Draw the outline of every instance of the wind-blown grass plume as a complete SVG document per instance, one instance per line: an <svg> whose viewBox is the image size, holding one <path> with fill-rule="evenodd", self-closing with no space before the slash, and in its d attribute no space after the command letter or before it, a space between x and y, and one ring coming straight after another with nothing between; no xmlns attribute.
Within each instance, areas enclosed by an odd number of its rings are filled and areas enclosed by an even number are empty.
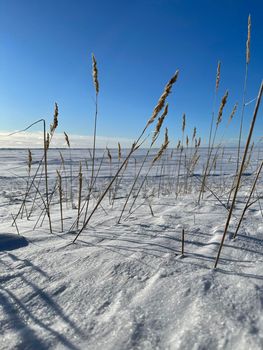
<svg viewBox="0 0 263 350"><path fill-rule="evenodd" d="M69 138L66 132L64 132L65 140L67 144L68 148L70 148L70 143Z"/></svg>
<svg viewBox="0 0 263 350"><path fill-rule="evenodd" d="M209 155L211 143L212 133L213 133L214 121L215 108L216 104L218 90L219 88L221 72L221 63L219 60L218 62L216 76L216 81L215 85L214 98L213 103L212 116L211 121L209 134L208 149L208 155Z"/></svg>
<svg viewBox="0 0 263 350"><path fill-rule="evenodd" d="M157 104L156 107L155 107L151 117L148 121L146 127L147 127L152 123L153 123L159 113L163 108L164 107L167 96L170 94L173 84L176 82L178 77L179 71L177 70L174 75L166 85L163 93L159 99Z"/></svg>
<svg viewBox="0 0 263 350"><path fill-rule="evenodd" d="M218 114L217 123L216 121L216 126L217 128L220 123L221 123L222 119L223 110L226 104L228 96L228 91L226 91L226 92L222 99L219 110Z"/></svg>
<svg viewBox="0 0 263 350"><path fill-rule="evenodd" d="M246 57L245 74L243 92L242 105L241 114L240 127L238 145L237 163L236 170L236 174L237 174L239 170L240 152L242 138L243 124L244 114L246 102L247 85L248 73L248 67L250 60L250 52L251 32L251 17L249 14L248 19L247 35L246 48Z"/></svg>
<svg viewBox="0 0 263 350"><path fill-rule="evenodd" d="M94 85L96 93L97 95L99 92L99 88L98 73L97 64L94 54L92 54L92 68L93 66L92 72Z"/></svg>
<svg viewBox="0 0 263 350"><path fill-rule="evenodd" d="M168 113L168 105L167 103L164 109L164 112L162 114L158 119L155 129L152 139L151 146L153 145L158 137L159 134L164 120Z"/></svg>
<svg viewBox="0 0 263 350"><path fill-rule="evenodd" d="M251 17L249 14L248 19L248 31L246 45L246 63L248 64L250 60L250 49L251 33Z"/></svg>
<svg viewBox="0 0 263 350"><path fill-rule="evenodd" d="M220 75L221 67L221 63L222 62L218 61L217 71L216 78L216 85L215 87L216 91L218 90L220 81Z"/></svg>
<svg viewBox="0 0 263 350"><path fill-rule="evenodd" d="M53 122L50 127L50 133L53 134L58 125L58 116L59 112L58 111L58 106L56 102L55 104L54 115Z"/></svg>
<svg viewBox="0 0 263 350"><path fill-rule="evenodd" d="M227 125L228 123L228 126L231 122L233 118L236 113L238 105L238 103L235 103L235 104L231 113L229 117Z"/></svg>
<svg viewBox="0 0 263 350"><path fill-rule="evenodd" d="M168 130L166 127L165 136L164 143L163 143L156 156L153 160L152 163L153 164L161 158L164 152L167 148L169 143L168 134Z"/></svg>

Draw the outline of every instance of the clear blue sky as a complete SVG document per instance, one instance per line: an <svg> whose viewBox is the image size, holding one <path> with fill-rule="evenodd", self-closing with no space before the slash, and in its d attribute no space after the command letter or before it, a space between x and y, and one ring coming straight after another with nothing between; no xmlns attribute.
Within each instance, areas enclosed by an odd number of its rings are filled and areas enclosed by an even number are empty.
<svg viewBox="0 0 263 350"><path fill-rule="evenodd" d="M263 26L262 22L263 6L262 0L190 0L134 0L130 1L48 0L0 0L0 130L12 130L21 128L43 116L51 123L54 101L58 102L60 111L58 132L65 130L70 134L92 134L93 128L94 96L91 74L91 53L94 52L98 63L100 87L98 135L134 138L150 116L164 86L176 69L180 69L180 77L169 99L170 105L170 112L166 123L169 127L171 136L176 139L180 134L182 113L186 113L189 135L195 125L203 136L208 133L209 123L212 108L216 69L218 58L222 63L219 99L229 88L229 98L224 119L228 118L231 109L236 101L241 102L245 65L245 46L247 34L247 17L250 12L252 19L251 57L249 68L248 87L248 100L256 97L263 74ZM237 122L240 116L240 108L235 122L226 135L232 139L237 136ZM258 137L263 134L263 108L261 107L256 133ZM249 125L254 104L250 104L245 116L245 128Z"/></svg>

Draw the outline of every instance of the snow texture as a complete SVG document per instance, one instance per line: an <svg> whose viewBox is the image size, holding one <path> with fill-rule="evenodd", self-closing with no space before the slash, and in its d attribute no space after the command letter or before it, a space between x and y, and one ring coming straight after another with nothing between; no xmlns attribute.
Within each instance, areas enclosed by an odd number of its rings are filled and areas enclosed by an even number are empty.
<svg viewBox="0 0 263 350"><path fill-rule="evenodd" d="M95 214L87 228L74 244L75 231L60 233L59 205L54 203L50 210L55 232L50 235L46 219L43 226L33 230L36 217L16 221L21 235L16 234L16 228L11 226L12 218L19 208L26 185L26 150L0 152L1 174L0 239L0 349L101 349L105 350L132 349L187 349L191 350L220 349L263 349L263 227L262 214L258 201L249 208L237 238L233 241L232 236L253 179L248 176L241 189L217 270L213 269L214 261L222 235L228 211L207 191L204 200L197 206L197 190L180 196L176 200L175 195L164 193L152 200L153 216L144 201L127 219L127 212L120 224L116 223L125 198L116 199L113 209L103 201L107 214L100 208ZM76 216L76 211L68 207L65 211L65 226L69 227ZM181 255L181 229L185 228L185 254ZM55 170L59 160L56 152L50 154ZM262 179L256 189L262 199ZM226 201L223 192L224 184L217 184L221 186L221 198ZM214 176L213 181L221 181L223 176ZM225 172L225 182L232 174ZM78 161L74 156L77 171ZM197 189L201 185L194 181ZM83 152L76 152L80 158ZM50 179L55 172L50 171Z"/></svg>

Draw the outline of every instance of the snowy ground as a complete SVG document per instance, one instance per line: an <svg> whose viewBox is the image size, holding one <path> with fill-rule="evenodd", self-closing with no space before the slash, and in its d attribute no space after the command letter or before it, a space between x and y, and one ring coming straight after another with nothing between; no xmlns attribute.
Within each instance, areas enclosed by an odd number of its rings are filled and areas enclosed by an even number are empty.
<svg viewBox="0 0 263 350"><path fill-rule="evenodd" d="M26 150L16 151L0 151L1 179L0 218L0 262L1 266L0 283L0 349L203 349L263 349L263 220L259 200L249 208L236 240L231 239L253 177L246 174L218 267L215 271L213 267L228 211L207 191L201 205L197 204L197 190L176 199L174 194L163 193L159 198L155 197L152 201L153 217L147 204L142 200L138 209L120 224L116 224L124 200L120 195L112 208L108 208L106 199L103 203L108 215L101 209L96 213L88 227L79 238L75 244L71 244L75 236L74 232L60 233L59 206L55 203L51 209L54 230L54 234L49 234L46 220L43 226L33 230L36 217L17 221L21 236L9 236L17 231L12 225L11 213L15 214L19 208L26 185ZM225 165L223 175L213 176L214 185L223 203L227 198L223 190L232 173ZM69 208L65 212L65 227L70 226L76 215L76 211ZM50 154L51 171L50 177L55 174L57 151ZM181 257L181 236L182 226L185 230L185 255ZM261 179L256 189L262 203L263 184ZM74 158L77 170L79 158L83 157L83 152L76 151ZM124 182L125 187L132 176L133 166ZM193 185L197 189L201 185L195 177ZM102 170L101 183L105 181ZM159 178L155 176L156 184Z"/></svg>

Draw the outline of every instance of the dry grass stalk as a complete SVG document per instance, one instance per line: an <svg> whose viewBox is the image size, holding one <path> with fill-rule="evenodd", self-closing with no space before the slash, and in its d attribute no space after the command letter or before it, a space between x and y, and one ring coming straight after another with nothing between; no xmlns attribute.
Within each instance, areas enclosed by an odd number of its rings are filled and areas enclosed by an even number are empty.
<svg viewBox="0 0 263 350"><path fill-rule="evenodd" d="M90 214L88 218L85 217L83 225L81 229L78 233L73 242L74 243L82 232L87 226L92 217L110 189L122 170L126 165L130 158L137 149L141 146L140 142L145 132L148 127L155 119L160 110L158 111L162 103L164 106L165 100L166 98L171 91L172 86L175 82L177 80L178 74L180 72L177 71L174 76L167 85L164 93L160 99L160 103L158 103L157 114L156 111L155 111L149 121L147 122L145 127L137 139L133 144L129 152L110 182L106 188L97 201L97 202Z"/></svg>
<svg viewBox="0 0 263 350"><path fill-rule="evenodd" d="M181 247L181 255L184 256L184 250L185 236L185 231L183 227L182 231L182 235L181 242L182 242Z"/></svg>
<svg viewBox="0 0 263 350"><path fill-rule="evenodd" d="M237 238L236 237L244 216L246 212L250 205L250 201L254 192L258 180L263 166L263 161L262 161L259 167L254 180L250 193L248 197L245 205L243 210L239 221L235 232L233 238Z"/></svg>
<svg viewBox="0 0 263 350"><path fill-rule="evenodd" d="M61 167L63 170L65 178L65 200L67 204L68 201L67 190L68 186L67 181L67 176L65 164L64 158L60 150L59 152L61 160Z"/></svg>
<svg viewBox="0 0 263 350"><path fill-rule="evenodd" d="M63 207L62 203L63 199L62 184L62 178L60 173L57 169L58 183L59 199L60 207L60 211L61 227L61 232L63 232Z"/></svg>
<svg viewBox="0 0 263 350"><path fill-rule="evenodd" d="M136 158L135 161L135 178L130 190L127 196L123 207L121 211L121 213L117 222L119 224L122 218L125 209L132 193L138 180L144 165L149 155L150 151L155 143L158 137L164 120L168 113L168 104L166 104L164 111L160 117L158 119L155 129L150 147L147 151L147 152L143 160L139 169L138 173L136 175ZM132 209L128 210L131 211L131 210Z"/></svg>
<svg viewBox="0 0 263 350"><path fill-rule="evenodd" d="M218 128L222 120L223 111L225 106L227 102L228 95L228 91L227 90L221 101L221 103L219 109L216 125L214 133L213 140L211 145L209 145L209 151L208 156L205 167L203 176L202 185L200 189L198 201L198 204L200 204L201 197L204 192L206 180L209 173L210 162L213 150Z"/></svg>
<svg viewBox="0 0 263 350"><path fill-rule="evenodd" d="M248 73L248 67L250 59L250 51L251 31L251 17L249 14L248 19L248 31L246 45L246 63L245 74L243 91L242 108L241 113L240 128L238 146L237 162L236 171L236 175L237 175L239 170L240 152L242 136L243 124L244 114L246 102L247 83Z"/></svg>
<svg viewBox="0 0 263 350"><path fill-rule="evenodd" d="M78 204L78 208L77 221L76 226L77 224L77 230L79 226L80 213L81 207L82 190L83 177L82 172L82 166L80 161L79 170L79 189Z"/></svg>
<svg viewBox="0 0 263 350"><path fill-rule="evenodd" d="M186 124L186 116L184 112L182 119L182 142L178 143L177 147L180 148L179 164L178 167L177 181L176 188L176 199L178 196L180 191L179 186L180 188L180 175L181 169L182 157L184 146L184 135Z"/></svg>
<svg viewBox="0 0 263 350"><path fill-rule="evenodd" d="M26 193L28 193L29 183L31 170L32 162L32 153L30 149L28 149L28 159L27 163L28 167L28 176L26 188ZM21 220L23 217L23 213L25 208L27 219L29 218L29 217L26 206L26 202L24 200L22 203L21 216Z"/></svg>
<svg viewBox="0 0 263 350"><path fill-rule="evenodd" d="M150 172L156 161L160 160L163 154L167 148L169 143L168 133L168 129L166 128L165 132L165 136L164 141L158 152L156 156L153 160L149 168L140 185L129 210L129 213L131 213L133 207L146 181Z"/></svg>
<svg viewBox="0 0 263 350"><path fill-rule="evenodd" d="M98 99L99 87L98 74L97 63L94 54L92 54L92 69L93 81L95 89L96 94L95 105L94 126L93 137L92 156L91 177L90 182L88 199L86 203L86 206L84 218L84 222L86 221L89 203L91 193L92 189L94 186L94 181L95 163L96 143L97 126L98 108Z"/></svg>
<svg viewBox="0 0 263 350"><path fill-rule="evenodd" d="M70 197L72 209L74 208L73 201L73 168L72 161L71 146L68 134L64 131L65 140L69 150L70 160Z"/></svg>
<svg viewBox="0 0 263 350"><path fill-rule="evenodd" d="M218 263L225 238L229 225L232 214L234 208L241 179L241 177L243 173L243 169L245 164L248 151L256 120L258 111L260 104L263 91L263 82L262 80L261 85L259 91L255 108L250 128L246 143L242 161L240 167L240 169L238 173L237 182L231 205L227 219L223 235L221 241L217 256L216 258L214 267L216 268Z"/></svg>

